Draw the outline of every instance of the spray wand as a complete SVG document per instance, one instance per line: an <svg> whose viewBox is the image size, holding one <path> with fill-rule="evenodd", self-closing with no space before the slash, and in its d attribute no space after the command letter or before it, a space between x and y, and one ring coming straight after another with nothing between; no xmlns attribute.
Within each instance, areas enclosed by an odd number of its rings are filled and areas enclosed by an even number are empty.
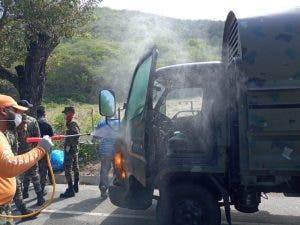
<svg viewBox="0 0 300 225"><path fill-rule="evenodd" d="M55 135L50 137L52 141L53 139L53 141L56 140L62 140L69 137L74 137L87 136L91 134L89 133L84 133L86 134L82 134L66 135ZM37 143L43 138L39 137L30 137L26 139L26 142L29 143Z"/></svg>

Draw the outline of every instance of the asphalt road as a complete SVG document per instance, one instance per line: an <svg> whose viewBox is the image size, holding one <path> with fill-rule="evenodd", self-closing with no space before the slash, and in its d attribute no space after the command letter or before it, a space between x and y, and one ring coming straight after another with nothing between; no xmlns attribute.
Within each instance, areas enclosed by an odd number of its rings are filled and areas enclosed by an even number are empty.
<svg viewBox="0 0 300 225"><path fill-rule="evenodd" d="M155 201L151 208L145 211L136 211L119 208L111 204L109 200L101 201L99 191L97 186L80 185L80 193L73 198L63 200L59 199L59 194L65 189L65 185L57 185L57 189L55 201L44 211L39 215L37 219L23 222L24 221L17 221L17 224L26 225L57 225L61 224L76 225L86 225L90 224L105 225L155 225ZM269 199L262 202L259 213L251 214L245 214L232 210L233 224L236 225L284 225L288 224L293 225L300 225L300 198L287 198L280 194L270 194ZM31 199L27 200L27 204L31 209L35 207L36 200L34 198L34 194L31 192ZM223 225L227 224L223 215ZM50 192L50 186L48 187L48 192Z"/></svg>

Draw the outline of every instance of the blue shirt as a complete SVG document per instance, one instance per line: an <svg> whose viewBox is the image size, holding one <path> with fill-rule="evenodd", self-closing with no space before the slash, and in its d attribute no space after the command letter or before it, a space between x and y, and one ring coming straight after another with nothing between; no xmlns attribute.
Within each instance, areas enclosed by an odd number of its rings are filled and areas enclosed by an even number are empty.
<svg viewBox="0 0 300 225"><path fill-rule="evenodd" d="M109 125L107 125L106 121L102 121L96 126L96 130L95 131L94 136L102 138L101 139L99 147L99 152L100 156L102 155L106 155L113 156L114 152L114 147L118 132L119 122L118 120L111 120L107 122L109 122Z"/></svg>

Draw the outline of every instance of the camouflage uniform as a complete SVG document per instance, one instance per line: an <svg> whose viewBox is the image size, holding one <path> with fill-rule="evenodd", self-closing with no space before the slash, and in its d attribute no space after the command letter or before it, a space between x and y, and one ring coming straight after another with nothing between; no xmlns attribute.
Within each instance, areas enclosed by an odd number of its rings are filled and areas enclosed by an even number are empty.
<svg viewBox="0 0 300 225"><path fill-rule="evenodd" d="M16 191L13 200L19 212L20 211L24 216L24 214L28 214L32 212L33 211L28 210L25 203L24 204L22 193L22 185L20 177L16 177ZM18 155L18 144L17 133L9 130L8 130L4 132L4 133L10 145L12 150L15 155ZM33 216L32 218L34 218Z"/></svg>
<svg viewBox="0 0 300 225"><path fill-rule="evenodd" d="M79 174L78 153L78 149L79 137L70 137L65 139L64 145L65 155L65 160L64 164L65 176L68 183L72 183L72 169L74 172L74 180L75 182L79 180ZM72 119L69 123L68 121L66 125L67 126L66 135L80 134L80 130L78 124L75 120Z"/></svg>
<svg viewBox="0 0 300 225"><path fill-rule="evenodd" d="M9 202L8 204L7 204L0 206L0 214L5 215L10 215L12 214L11 205ZM11 225L15 224L13 220L13 219L0 218L0 225Z"/></svg>
<svg viewBox="0 0 300 225"><path fill-rule="evenodd" d="M41 187L42 191L44 192L45 187L47 182L48 169L47 158L45 157L43 157L38 163L40 179ZM51 182L51 179L50 180Z"/></svg>
<svg viewBox="0 0 300 225"><path fill-rule="evenodd" d="M60 195L60 198L65 198L74 197L75 195L79 190L79 175L78 154L78 150L79 136L75 137L69 137L65 138L64 145L65 156L64 167L65 174L66 180L68 184L68 187L65 192ZM78 124L74 119L75 110L73 106L69 106L71 107L65 107L64 111L61 112L64 113L66 117L66 135L75 135L80 133L80 130ZM72 176L72 169L74 172L74 183L73 185Z"/></svg>
<svg viewBox="0 0 300 225"><path fill-rule="evenodd" d="M23 125L19 125L21 129L18 129L19 150L19 154L22 154L27 152L31 150L37 144L30 144L26 143L26 138L29 137L40 137L40 132L38 123L36 119L27 115L23 114ZM38 198L38 205L42 205L44 203L43 194L41 187L39 174L38 171L38 164L37 164L23 174L23 198L27 198L28 196L28 190L30 183L31 180Z"/></svg>

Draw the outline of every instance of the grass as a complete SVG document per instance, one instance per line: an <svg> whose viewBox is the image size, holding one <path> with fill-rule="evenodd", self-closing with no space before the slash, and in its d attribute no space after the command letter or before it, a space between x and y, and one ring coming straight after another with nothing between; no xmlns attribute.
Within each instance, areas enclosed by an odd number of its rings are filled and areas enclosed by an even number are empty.
<svg viewBox="0 0 300 225"><path fill-rule="evenodd" d="M63 134L65 130L65 121L64 114L61 112L63 111L65 106L69 106L71 105L75 107L75 110L78 123L81 130L81 133L88 133L94 130L94 128L98 122L105 118L103 117L99 114L98 105L94 104L88 104L76 103L72 102L72 103L64 105L55 103L47 103L45 104L46 110L46 116L49 121L53 126L56 134Z"/></svg>
<svg viewBox="0 0 300 225"><path fill-rule="evenodd" d="M94 128L98 123L100 121L104 119L99 113L98 109L98 105L94 104L85 104L73 102L69 104L64 105L51 102L45 104L46 112L46 116L49 122L53 127L55 134L65 134L65 128L66 130L65 121L65 117L62 112L65 106L69 106L71 105L75 107L75 114L80 127L81 133L89 133L94 130ZM82 169L88 163L92 163L97 162L98 156L98 150L97 143L93 143L90 136L82 136L80 138L79 151L79 155L80 165ZM55 149L62 149L63 141L54 141Z"/></svg>

